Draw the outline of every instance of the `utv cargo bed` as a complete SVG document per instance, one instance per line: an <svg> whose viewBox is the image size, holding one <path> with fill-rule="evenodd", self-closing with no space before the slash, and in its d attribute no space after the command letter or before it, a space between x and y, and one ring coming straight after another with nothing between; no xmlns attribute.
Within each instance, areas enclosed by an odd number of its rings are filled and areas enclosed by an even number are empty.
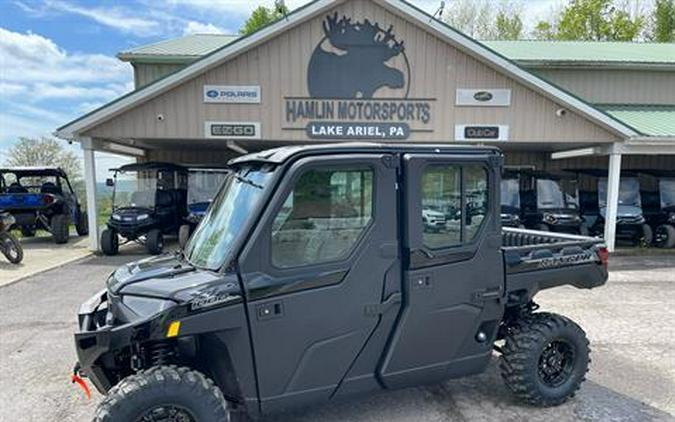
<svg viewBox="0 0 675 422"><path fill-rule="evenodd" d="M608 253L603 240L599 238L512 228L502 228L503 242L502 248L505 265L505 289L509 301L531 299L538 290L569 284L579 288L592 288L604 284L607 278L607 263Z"/></svg>

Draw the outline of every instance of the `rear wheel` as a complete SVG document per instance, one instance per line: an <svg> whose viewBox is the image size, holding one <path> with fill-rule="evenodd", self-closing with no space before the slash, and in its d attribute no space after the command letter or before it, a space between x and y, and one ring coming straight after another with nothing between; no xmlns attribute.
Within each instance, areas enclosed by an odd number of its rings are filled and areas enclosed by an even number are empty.
<svg viewBox="0 0 675 422"><path fill-rule="evenodd" d="M23 257L23 250L21 245L18 239L12 234L8 232L0 233L0 242L2 242L1 250L7 259L13 264L18 264L22 261Z"/></svg>
<svg viewBox="0 0 675 422"><path fill-rule="evenodd" d="M149 369L128 377L112 388L95 413L94 422L111 422L118 421L141 422L181 422L228 421L227 403L218 387L209 379L199 372L182 367L161 366Z"/></svg>
<svg viewBox="0 0 675 422"><path fill-rule="evenodd" d="M573 396L584 380L589 364L589 343L583 330L571 320L559 315L548 313L536 313L515 324L506 335L500 366L502 377L510 390L521 399L531 404L539 406L555 406L563 403Z"/></svg>
<svg viewBox="0 0 675 422"><path fill-rule="evenodd" d="M55 243L59 244L63 244L68 242L69 236L69 224L67 216L63 214L57 214L52 217L50 223L53 238Z"/></svg>
<svg viewBox="0 0 675 422"><path fill-rule="evenodd" d="M163 249L163 235L159 229L152 229L147 233L145 245L147 252L153 255L157 255L161 253Z"/></svg>
<svg viewBox="0 0 675 422"><path fill-rule="evenodd" d="M178 234L179 246L182 248L184 248L188 241L191 233L191 229L190 225L186 224L180 226Z"/></svg>
<svg viewBox="0 0 675 422"><path fill-rule="evenodd" d="M76 224L76 231L78 235L79 236L83 236L87 235L89 231L88 226L88 218L87 213L88 212L85 211L78 213L78 218Z"/></svg>
<svg viewBox="0 0 675 422"><path fill-rule="evenodd" d="M675 247L675 227L669 224L662 224L656 228L656 232L654 242L657 247L662 248L671 248Z"/></svg>
<svg viewBox="0 0 675 422"><path fill-rule="evenodd" d="M650 225L646 223L642 225L642 234L639 238L638 241L638 245L647 247L652 245L654 238L653 231Z"/></svg>
<svg viewBox="0 0 675 422"><path fill-rule="evenodd" d="M36 228L33 226L21 226L21 230L20 228L23 237L34 237L36 233Z"/></svg>
<svg viewBox="0 0 675 422"><path fill-rule="evenodd" d="M117 233L113 230L106 228L101 234L101 246L102 252L106 255L116 255L119 250L119 239Z"/></svg>

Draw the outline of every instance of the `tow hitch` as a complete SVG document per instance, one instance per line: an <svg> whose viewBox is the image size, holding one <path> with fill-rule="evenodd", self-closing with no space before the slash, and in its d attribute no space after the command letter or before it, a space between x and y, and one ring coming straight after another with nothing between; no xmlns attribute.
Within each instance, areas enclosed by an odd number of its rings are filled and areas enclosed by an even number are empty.
<svg viewBox="0 0 675 422"><path fill-rule="evenodd" d="M80 363L76 363L71 376L71 383L77 384L83 391L87 400L91 400L91 395L90 390L84 379L79 375L80 371Z"/></svg>

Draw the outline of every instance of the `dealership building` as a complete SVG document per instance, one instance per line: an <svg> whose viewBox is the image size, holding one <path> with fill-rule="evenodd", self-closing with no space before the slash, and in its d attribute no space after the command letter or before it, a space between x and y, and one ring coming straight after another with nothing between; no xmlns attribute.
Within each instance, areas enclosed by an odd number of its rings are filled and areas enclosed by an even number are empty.
<svg viewBox="0 0 675 422"><path fill-rule="evenodd" d="M135 90L59 128L55 134L61 138L79 142L83 148L90 227L96 226L96 150L133 156L142 161L165 161L184 164L221 164L240 154L283 145L355 140L359 141L498 145L505 153L506 164L554 172L564 169L590 168L608 171L606 241L613 248L621 169L675 169L675 44L591 42L505 41L478 42L402 0L316 0L247 37L208 34L192 35L126 50L117 56L134 67ZM91 248L98 249L98 230L90 230ZM596 188L593 180L580 180L588 190Z"/></svg>

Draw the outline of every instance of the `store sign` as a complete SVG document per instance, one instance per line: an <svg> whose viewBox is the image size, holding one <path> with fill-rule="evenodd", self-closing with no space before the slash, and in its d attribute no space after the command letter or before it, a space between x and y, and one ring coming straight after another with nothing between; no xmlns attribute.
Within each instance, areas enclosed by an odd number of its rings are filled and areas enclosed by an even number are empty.
<svg viewBox="0 0 675 422"><path fill-rule="evenodd" d="M410 68L403 41L397 40L392 26L386 30L366 19L360 23L344 16L340 19L336 13L324 19L324 35L315 48L308 63L307 78L308 97L284 97L285 130L304 131L308 137L318 139L407 139L414 131L429 131L435 98L410 98ZM377 93L387 89L387 98L378 98Z"/></svg>
<svg viewBox="0 0 675 422"><path fill-rule="evenodd" d="M205 137L210 138L235 139L260 139L261 135L260 122L219 122L207 121L205 124Z"/></svg>
<svg viewBox="0 0 675 422"><path fill-rule="evenodd" d="M257 104L261 102L261 93L260 86L235 86L213 85L203 85L203 99L205 103L242 103Z"/></svg>
<svg viewBox="0 0 675 422"><path fill-rule="evenodd" d="M455 125L455 140L460 141L474 141L472 140L481 141L479 140L488 141L507 141L509 136L509 126L505 125Z"/></svg>
<svg viewBox="0 0 675 422"><path fill-rule="evenodd" d="M510 106L511 102L511 89L457 89L456 94L456 106L487 106L491 107L498 106Z"/></svg>

